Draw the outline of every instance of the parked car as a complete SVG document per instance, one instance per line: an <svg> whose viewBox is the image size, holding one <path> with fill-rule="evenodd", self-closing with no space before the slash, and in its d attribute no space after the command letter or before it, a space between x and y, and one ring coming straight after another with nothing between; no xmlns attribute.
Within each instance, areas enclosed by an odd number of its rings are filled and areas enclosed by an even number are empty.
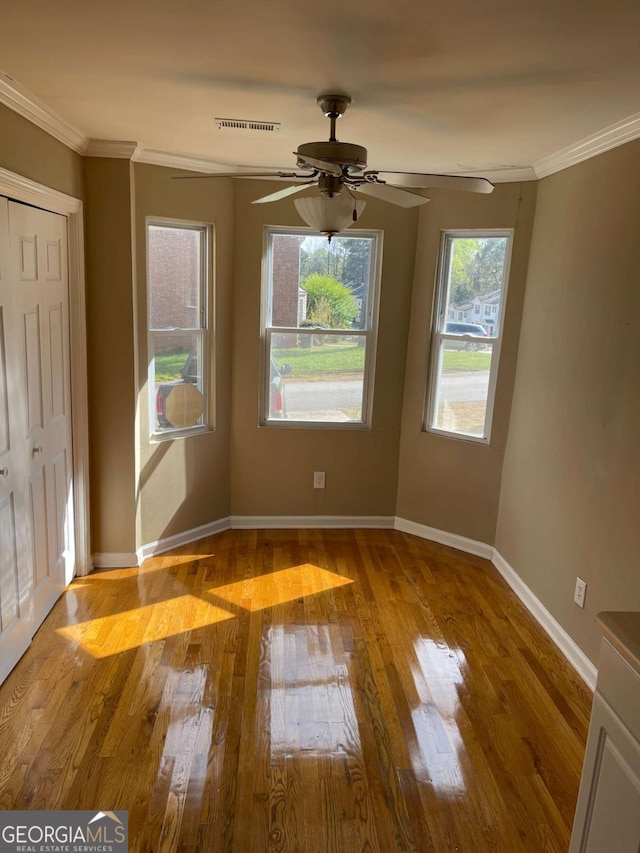
<svg viewBox="0 0 640 853"><path fill-rule="evenodd" d="M156 393L156 416L158 429L170 429L174 427L166 415L166 399L176 385L187 383L198 384L200 377L198 372L197 353L194 348L189 354L180 372L180 379L162 383L157 386ZM290 366L284 364L280 370L272 358L270 364L270 399L269 418L286 418L285 389L281 373L291 372Z"/></svg>
<svg viewBox="0 0 640 853"><path fill-rule="evenodd" d="M488 337L486 330L481 325L462 322L450 322L445 325L445 333L477 338ZM464 340L459 341L451 340L447 340L446 345L447 349L464 349L470 351L477 351L481 349L485 349L486 345L479 342Z"/></svg>

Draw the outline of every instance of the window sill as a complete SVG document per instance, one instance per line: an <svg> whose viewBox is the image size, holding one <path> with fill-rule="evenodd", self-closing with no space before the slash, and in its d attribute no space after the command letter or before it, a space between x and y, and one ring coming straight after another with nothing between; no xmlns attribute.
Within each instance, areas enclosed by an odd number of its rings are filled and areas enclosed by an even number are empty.
<svg viewBox="0 0 640 853"><path fill-rule="evenodd" d="M192 436L211 433L215 430L210 426L199 426L190 428L173 430L166 432L152 434L149 438L149 444L157 444L165 442L169 440L188 438Z"/></svg>

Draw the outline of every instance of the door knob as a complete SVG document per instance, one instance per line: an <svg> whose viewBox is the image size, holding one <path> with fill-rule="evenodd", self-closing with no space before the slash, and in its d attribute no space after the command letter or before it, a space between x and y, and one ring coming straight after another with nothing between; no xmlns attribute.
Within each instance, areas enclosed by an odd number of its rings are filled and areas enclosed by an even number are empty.
<svg viewBox="0 0 640 853"><path fill-rule="evenodd" d="M5 468L0 469L0 476L4 477L2 478L7 478L9 474L9 470L7 467L3 467Z"/></svg>
<svg viewBox="0 0 640 853"><path fill-rule="evenodd" d="M34 447L32 452L34 456L35 455L41 454L43 449L42 446L36 446L38 447Z"/></svg>

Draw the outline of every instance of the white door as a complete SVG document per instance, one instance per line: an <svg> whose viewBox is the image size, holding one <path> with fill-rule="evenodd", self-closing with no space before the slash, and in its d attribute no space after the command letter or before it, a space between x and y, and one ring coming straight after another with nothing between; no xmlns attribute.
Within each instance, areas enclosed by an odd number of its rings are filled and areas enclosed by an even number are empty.
<svg viewBox="0 0 640 853"><path fill-rule="evenodd" d="M4 642L6 630L33 635L74 573L75 560L74 549L71 418L69 368L69 319L66 218L14 202L3 201L8 214L8 244L9 258L7 280L1 284L7 312L4 325L6 386L4 409L10 448L5 454L10 464L0 464L0 470L8 469L0 499L5 500L4 520L0 522L0 545L3 555L0 565L0 594L6 589L7 627L3 618L0 643ZM0 648L0 675L15 664L11 659L14 642ZM15 587L17 601L11 624L11 594Z"/></svg>
<svg viewBox="0 0 640 853"><path fill-rule="evenodd" d="M19 351L20 347L9 241L8 201L0 196L0 681L4 678L29 645L32 635L30 615L30 538L27 509L27 475L23 443L24 426L23 407L12 405L12 401L20 398L21 386Z"/></svg>

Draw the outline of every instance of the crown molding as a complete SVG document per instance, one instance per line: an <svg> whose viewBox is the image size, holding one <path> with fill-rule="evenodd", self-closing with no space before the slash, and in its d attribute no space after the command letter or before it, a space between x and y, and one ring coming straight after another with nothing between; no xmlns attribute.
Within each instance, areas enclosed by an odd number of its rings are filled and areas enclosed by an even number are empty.
<svg viewBox="0 0 640 853"><path fill-rule="evenodd" d="M137 150L132 159L140 163L203 173L235 171L237 167L202 158L193 157L155 150L142 148Z"/></svg>
<svg viewBox="0 0 640 853"><path fill-rule="evenodd" d="M87 143L87 138L78 130L59 116L24 87L4 72L0 70L0 102L31 122L76 152L83 153Z"/></svg>
<svg viewBox="0 0 640 853"><path fill-rule="evenodd" d="M83 152L84 156L94 157L123 159L131 160L138 148L137 142L93 139L89 139L86 148Z"/></svg>
<svg viewBox="0 0 640 853"><path fill-rule="evenodd" d="M88 156L127 159L142 163L189 171L200 172L234 171L237 167L211 160L138 147L135 142L89 139L80 131L58 115L28 90L4 71L0 70L0 103L22 116L76 152ZM496 183L536 180L562 170L640 137L640 113L636 113L561 150L542 158L529 167L481 170L463 173L469 175L479 174Z"/></svg>
<svg viewBox="0 0 640 853"><path fill-rule="evenodd" d="M541 159L532 165L537 178L541 178L554 173L591 158L640 137L640 113L636 113L572 145Z"/></svg>
<svg viewBox="0 0 640 853"><path fill-rule="evenodd" d="M471 172L461 172L455 173L463 176L474 177L481 177L495 183L500 183L530 181L538 179L533 167L527 166L520 166L518 167L507 167L499 169L482 169Z"/></svg>

